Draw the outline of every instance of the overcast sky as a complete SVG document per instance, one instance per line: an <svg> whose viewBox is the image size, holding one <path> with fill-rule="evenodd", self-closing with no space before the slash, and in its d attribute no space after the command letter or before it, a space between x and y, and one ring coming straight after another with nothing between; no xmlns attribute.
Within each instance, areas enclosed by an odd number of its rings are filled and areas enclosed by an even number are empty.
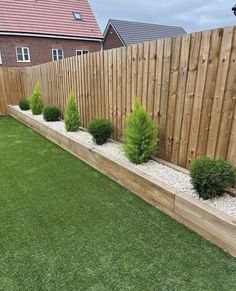
<svg viewBox="0 0 236 291"><path fill-rule="evenodd" d="M236 17L231 10L236 1L236 0L117 0L89 0L98 21L101 29L103 31L109 18L114 19L120 19L144 22L180 26L184 27L187 32L205 30L209 28L221 27L229 25L236 25Z"/></svg>

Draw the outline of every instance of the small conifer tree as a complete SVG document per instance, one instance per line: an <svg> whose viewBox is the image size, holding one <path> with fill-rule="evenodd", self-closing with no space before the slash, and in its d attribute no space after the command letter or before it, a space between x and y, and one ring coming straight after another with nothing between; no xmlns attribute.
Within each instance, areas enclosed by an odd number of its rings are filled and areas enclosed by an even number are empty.
<svg viewBox="0 0 236 291"><path fill-rule="evenodd" d="M30 98L30 108L32 111L33 115L38 115L42 114L43 108L44 106L43 101L41 97L42 94L40 88L39 84L38 83L36 84L31 97Z"/></svg>
<svg viewBox="0 0 236 291"><path fill-rule="evenodd" d="M124 132L124 142L123 149L126 156L129 160L136 164L140 164L145 162L149 160L151 155L155 154L158 139L157 138L157 127L151 119L150 114L146 111L144 107L142 107L139 101L136 101L134 111L127 120L127 127Z"/></svg>
<svg viewBox="0 0 236 291"><path fill-rule="evenodd" d="M74 96L75 95L71 93L68 98L67 105L65 109L64 119L65 121L65 126L67 131L74 132L78 130L81 123L80 122L80 115L77 109L77 105L76 100Z"/></svg>

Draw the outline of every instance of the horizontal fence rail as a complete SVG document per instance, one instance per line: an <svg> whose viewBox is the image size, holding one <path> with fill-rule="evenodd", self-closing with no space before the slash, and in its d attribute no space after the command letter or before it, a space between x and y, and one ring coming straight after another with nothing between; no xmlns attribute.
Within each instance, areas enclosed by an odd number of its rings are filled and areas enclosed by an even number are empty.
<svg viewBox="0 0 236 291"><path fill-rule="evenodd" d="M204 155L212 157L226 159L236 165L236 31L235 27L227 27L149 42L142 44L88 54L78 57L74 57L29 68L15 69L0 69L0 112L4 112L7 103L16 104L21 97L26 98L30 96L36 83L40 83L44 101L46 105L52 104L57 106L63 111L65 107L67 98L70 92L74 92L77 99L83 126L87 126L89 121L94 118L105 117L112 121L115 129L114 139L121 140L126 118L131 112L136 98L140 99L142 103L149 111L155 123L159 124L159 132L158 157L183 167L188 168L192 160Z"/></svg>

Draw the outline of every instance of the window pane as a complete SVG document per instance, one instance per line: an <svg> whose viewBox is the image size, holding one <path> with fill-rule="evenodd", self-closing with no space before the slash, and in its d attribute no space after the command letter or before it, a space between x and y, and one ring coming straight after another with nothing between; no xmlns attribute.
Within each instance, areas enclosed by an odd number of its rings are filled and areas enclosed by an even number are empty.
<svg viewBox="0 0 236 291"><path fill-rule="evenodd" d="M22 48L21 47L17 47L17 54L22 54Z"/></svg>
<svg viewBox="0 0 236 291"><path fill-rule="evenodd" d="M29 58L28 54L25 54L25 56L24 54L25 60L29 60Z"/></svg>
<svg viewBox="0 0 236 291"><path fill-rule="evenodd" d="M74 12L74 16L76 20L82 20L82 17L80 13L78 12Z"/></svg>
<svg viewBox="0 0 236 291"><path fill-rule="evenodd" d="M53 58L54 61L57 61L57 56L54 55Z"/></svg>
<svg viewBox="0 0 236 291"><path fill-rule="evenodd" d="M82 54L87 54L89 52L86 50L82 52L84 53Z"/></svg>
<svg viewBox="0 0 236 291"><path fill-rule="evenodd" d="M58 52L58 59L60 59L58 60L63 59L63 50L59 49Z"/></svg>
<svg viewBox="0 0 236 291"><path fill-rule="evenodd" d="M26 55L27 54L28 56L28 49L26 48L24 48L24 54Z"/></svg>
<svg viewBox="0 0 236 291"><path fill-rule="evenodd" d="M19 61L23 61L23 55L21 54L19 54L18 53L17 58Z"/></svg>
<svg viewBox="0 0 236 291"><path fill-rule="evenodd" d="M57 55L57 51L55 50L53 50L53 56L56 57Z"/></svg>
<svg viewBox="0 0 236 291"><path fill-rule="evenodd" d="M83 53L79 50L76 51L77 56L79 56Z"/></svg>

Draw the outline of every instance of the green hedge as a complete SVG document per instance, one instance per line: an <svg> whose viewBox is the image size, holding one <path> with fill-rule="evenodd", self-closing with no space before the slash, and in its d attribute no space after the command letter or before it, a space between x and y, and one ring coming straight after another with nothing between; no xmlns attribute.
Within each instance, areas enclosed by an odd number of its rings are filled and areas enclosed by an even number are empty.
<svg viewBox="0 0 236 291"><path fill-rule="evenodd" d="M113 127L110 121L106 119L102 118L101 119L97 119L93 120L89 123L88 128L89 133L93 136L93 138L96 143L96 144L101 145L107 142L107 140L111 135L113 131Z"/></svg>
<svg viewBox="0 0 236 291"><path fill-rule="evenodd" d="M49 122L50 121L56 121L60 120L61 113L59 108L58 108L54 106L47 106L49 107L45 107L43 111L43 116L45 120Z"/></svg>
<svg viewBox="0 0 236 291"><path fill-rule="evenodd" d="M208 199L223 195L227 188L232 187L235 181L236 177L236 173L235 169L231 164L224 160L219 159L217 160L206 157L202 157L192 162L190 170L191 181L195 189L201 198Z"/></svg>

